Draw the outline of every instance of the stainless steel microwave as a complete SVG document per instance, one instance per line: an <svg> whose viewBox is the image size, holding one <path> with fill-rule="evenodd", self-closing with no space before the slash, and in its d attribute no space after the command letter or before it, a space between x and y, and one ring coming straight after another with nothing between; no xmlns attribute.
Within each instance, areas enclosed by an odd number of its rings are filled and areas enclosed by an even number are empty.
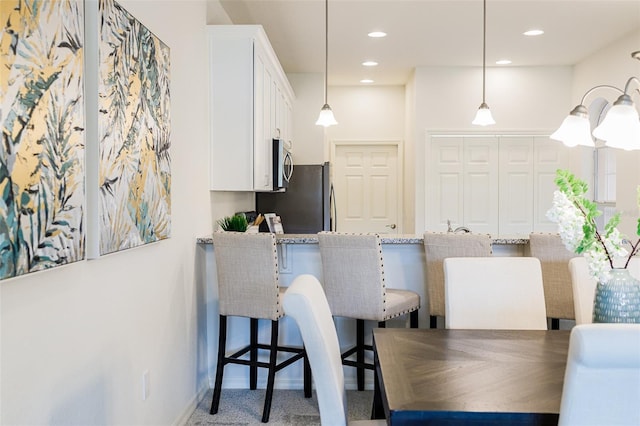
<svg viewBox="0 0 640 426"><path fill-rule="evenodd" d="M273 138L273 190L275 191L283 189L286 189L293 173L294 164L292 155L285 145L285 140L278 138Z"/></svg>

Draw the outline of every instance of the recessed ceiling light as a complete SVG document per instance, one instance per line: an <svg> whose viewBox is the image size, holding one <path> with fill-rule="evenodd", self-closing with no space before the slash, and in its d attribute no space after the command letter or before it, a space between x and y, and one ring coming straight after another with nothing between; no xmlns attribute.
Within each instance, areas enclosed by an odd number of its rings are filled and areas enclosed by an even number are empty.
<svg viewBox="0 0 640 426"><path fill-rule="evenodd" d="M379 31L374 31L369 33L368 32L368 36L373 38L377 38L386 37L387 34L385 32Z"/></svg>
<svg viewBox="0 0 640 426"><path fill-rule="evenodd" d="M360 80L360 83L367 84L375 83L374 82L374 80L370 79L364 79Z"/></svg>
<svg viewBox="0 0 640 426"><path fill-rule="evenodd" d="M512 63L512 61L507 59L502 59L504 60L500 60L496 61L496 64L499 65L507 65Z"/></svg>
<svg viewBox="0 0 640 426"><path fill-rule="evenodd" d="M527 36L536 36L544 34L544 31L539 29L534 29L524 32L523 34Z"/></svg>
<svg viewBox="0 0 640 426"><path fill-rule="evenodd" d="M370 67L374 66L377 66L378 64L378 62L374 61L365 61L361 63L363 64L361 65Z"/></svg>

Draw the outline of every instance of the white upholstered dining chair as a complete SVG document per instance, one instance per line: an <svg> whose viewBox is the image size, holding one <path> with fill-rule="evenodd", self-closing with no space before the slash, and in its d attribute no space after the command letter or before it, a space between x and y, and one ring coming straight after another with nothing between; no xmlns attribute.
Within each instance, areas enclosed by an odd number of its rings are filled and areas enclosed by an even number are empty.
<svg viewBox="0 0 640 426"><path fill-rule="evenodd" d="M586 259L582 256L573 258L569 262L569 271L571 279L574 307L576 325L592 323L594 299L597 284L597 280L590 275L588 265ZM630 261L628 267L630 274L637 279L640 279L640 258L634 256Z"/></svg>
<svg viewBox="0 0 640 426"><path fill-rule="evenodd" d="M551 319L552 329L559 329L559 319L575 320L575 316L571 277L569 271L569 261L577 255L565 247L559 234L535 232L529 234L529 241L530 255L539 259L541 263L547 317Z"/></svg>
<svg viewBox="0 0 640 426"><path fill-rule="evenodd" d="M364 375L365 369L373 370L373 362L365 362L365 350L372 351L372 345L365 343L364 321L376 321L379 327L384 327L387 320L408 314L411 328L418 328L418 310L420 306L420 296L415 291L387 288L381 241L378 234L367 234L320 232L318 236L323 274L322 285L333 316L356 319L356 345L342 353L343 364L357 368L357 382L358 390L364 390ZM348 358L355 354L355 361Z"/></svg>
<svg viewBox="0 0 640 426"><path fill-rule="evenodd" d="M582 324L574 327L571 332L569 350L562 394L559 421L559 426L640 425L640 324Z"/></svg>
<svg viewBox="0 0 640 426"><path fill-rule="evenodd" d="M337 426L347 425L347 402L344 384L344 376L339 345L336 331L331 312L320 282L313 275L301 275L295 278L283 297L283 307L286 314L296 321L307 351L315 385L322 425ZM348 425L386 425L386 420L367 420L365 421L350 421Z"/></svg>
<svg viewBox="0 0 640 426"><path fill-rule="evenodd" d="M491 237L487 234L463 233L459 234L453 233L432 232L426 231L424 235L424 244L426 263L426 279L428 302L431 328L437 328L437 317L445 315L444 275L443 264L444 259L450 257L487 257L492 255Z"/></svg>
<svg viewBox="0 0 640 426"><path fill-rule="evenodd" d="M444 259L445 299L445 328L460 329L500 329L547 330L547 325L541 267L538 259L530 257L463 257Z"/></svg>

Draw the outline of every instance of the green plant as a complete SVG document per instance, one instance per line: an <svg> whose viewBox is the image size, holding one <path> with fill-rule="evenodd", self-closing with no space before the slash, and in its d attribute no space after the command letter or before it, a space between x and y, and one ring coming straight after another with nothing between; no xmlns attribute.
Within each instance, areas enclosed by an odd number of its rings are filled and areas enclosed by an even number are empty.
<svg viewBox="0 0 640 426"><path fill-rule="evenodd" d="M248 223L244 215L236 215L232 216L228 216L221 219L217 221L218 225L225 231L245 232L248 227Z"/></svg>
<svg viewBox="0 0 640 426"><path fill-rule="evenodd" d="M636 254L640 248L640 239L634 243L626 239L617 229L620 222L620 214L616 213L605 225L602 232L598 230L595 219L601 214L595 203L584 196L588 191L587 183L579 179L567 170L557 170L555 182L558 188L554 195L553 206L547 213L547 217L552 221L558 223L559 233L567 249L583 255L587 260L591 275L605 282L608 277L608 268L614 268L614 258L626 258L623 268L627 268L630 258ZM640 235L640 218L638 221L637 234ZM623 247L624 243L630 245L630 251ZM638 204L640 208L640 188L638 194Z"/></svg>

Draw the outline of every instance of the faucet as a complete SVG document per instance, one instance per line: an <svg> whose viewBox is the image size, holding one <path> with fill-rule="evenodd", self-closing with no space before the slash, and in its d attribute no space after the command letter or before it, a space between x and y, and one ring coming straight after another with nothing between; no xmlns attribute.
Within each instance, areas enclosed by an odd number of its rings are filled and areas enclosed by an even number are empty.
<svg viewBox="0 0 640 426"><path fill-rule="evenodd" d="M447 220L447 233L456 233L461 232L468 233L472 232L467 227L461 226L458 227L454 229L451 227L451 223L450 220Z"/></svg>

